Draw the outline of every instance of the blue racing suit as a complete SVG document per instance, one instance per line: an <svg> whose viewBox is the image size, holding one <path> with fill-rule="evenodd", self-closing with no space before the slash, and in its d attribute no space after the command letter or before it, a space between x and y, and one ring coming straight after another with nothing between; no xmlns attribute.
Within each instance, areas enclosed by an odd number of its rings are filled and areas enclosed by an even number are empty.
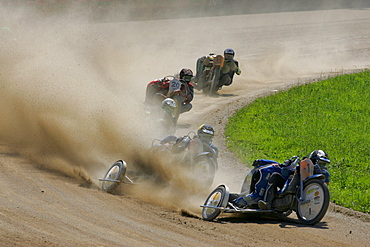
<svg viewBox="0 0 370 247"><path fill-rule="evenodd" d="M265 193L271 187L277 187L281 188L284 186L285 182L294 171L290 166L286 166L286 164L279 164L278 162L270 160L257 160L254 162L259 162L259 166L253 175L251 184L250 193L242 196L236 199L234 203L239 206L250 206L258 203L259 200L266 200L266 195L272 193ZM275 193L276 188L274 188L273 194Z"/></svg>

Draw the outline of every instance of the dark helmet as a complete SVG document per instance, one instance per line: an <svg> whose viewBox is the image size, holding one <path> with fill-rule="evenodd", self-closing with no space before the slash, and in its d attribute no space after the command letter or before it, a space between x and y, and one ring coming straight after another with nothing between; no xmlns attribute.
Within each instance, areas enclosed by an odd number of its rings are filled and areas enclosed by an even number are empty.
<svg viewBox="0 0 370 247"><path fill-rule="evenodd" d="M179 77L180 75L180 79L184 80L185 82L189 83L193 77L193 73L191 69L187 68L183 68L180 72Z"/></svg>
<svg viewBox="0 0 370 247"><path fill-rule="evenodd" d="M224 52L224 56L225 60L233 60L234 58L235 53L234 50L229 48L230 49L226 49Z"/></svg>
<svg viewBox="0 0 370 247"><path fill-rule="evenodd" d="M322 150L316 150L312 152L309 157L312 161L314 164L318 164L323 167L324 167L325 164L329 164L330 162L328 155Z"/></svg>
<svg viewBox="0 0 370 247"><path fill-rule="evenodd" d="M212 126L206 124L202 124L198 129L197 134L201 140L208 143L212 142L213 137L215 132Z"/></svg>
<svg viewBox="0 0 370 247"><path fill-rule="evenodd" d="M224 50L224 55L227 54L229 54L235 56L235 51L233 49L229 48Z"/></svg>

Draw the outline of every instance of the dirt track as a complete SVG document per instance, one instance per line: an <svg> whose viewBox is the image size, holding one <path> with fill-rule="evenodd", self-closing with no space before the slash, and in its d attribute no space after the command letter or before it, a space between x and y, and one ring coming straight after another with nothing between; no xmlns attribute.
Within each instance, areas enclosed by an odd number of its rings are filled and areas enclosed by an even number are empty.
<svg viewBox="0 0 370 247"><path fill-rule="evenodd" d="M72 24L66 21L53 20L45 24L41 22L15 25L12 32L7 34L1 52L2 56L0 72L1 86L0 152L0 198L0 246L272 246L370 246L370 225L368 221L331 210L317 226L305 226L291 222L281 222L271 218L225 216L214 222L207 222L199 219L200 207L209 191L192 196L180 189L156 190L145 185L125 186L114 195L105 193L96 188L97 180L116 159L129 157L138 148L151 142L136 116L140 108L146 83L154 78L177 72L183 67L194 68L196 58L211 51L220 53L227 47L235 48L242 72L231 86L223 89L218 98L207 98L197 92L192 111L181 116L178 134L184 134L205 122L213 125L217 131L215 143L221 150L219 163L220 169L214 184L227 183L232 191L238 191L247 169L226 151L223 130L228 116L257 97L297 84L308 78L317 78L322 73L339 72L370 66L370 9L343 9L337 10L317 11L137 22L88 24ZM218 35L210 41L209 33ZM13 17L24 21L24 15ZM85 180L94 182L90 186Z"/></svg>

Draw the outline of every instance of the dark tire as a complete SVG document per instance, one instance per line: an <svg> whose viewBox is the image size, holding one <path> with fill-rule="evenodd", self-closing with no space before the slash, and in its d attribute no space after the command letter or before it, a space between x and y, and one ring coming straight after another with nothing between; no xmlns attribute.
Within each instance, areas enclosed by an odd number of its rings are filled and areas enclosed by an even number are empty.
<svg viewBox="0 0 370 247"><path fill-rule="evenodd" d="M285 212L278 212L275 214L278 219L281 220L286 221L289 216L290 214L291 216L292 210L289 210Z"/></svg>
<svg viewBox="0 0 370 247"><path fill-rule="evenodd" d="M330 195L328 187L321 179L313 179L304 183L303 195L302 196L304 200L308 200L308 203L301 204L297 203L297 208L296 212L298 218L301 223L309 225L313 225L319 222L323 218L327 211L329 205L330 199Z"/></svg>
<svg viewBox="0 0 370 247"><path fill-rule="evenodd" d="M212 95L213 95L218 91L219 83L220 72L220 68L214 68L213 73L211 78L211 82L209 94Z"/></svg>
<svg viewBox="0 0 370 247"><path fill-rule="evenodd" d="M206 188L208 189L212 184L215 176L216 170L215 164L214 163L210 157L205 156L201 156L196 158L194 164L192 168L194 178L196 178L198 183L202 185L202 187Z"/></svg>
<svg viewBox="0 0 370 247"><path fill-rule="evenodd" d="M104 177L104 179L115 180L117 180L122 181L125 175L126 171L126 163L122 160L118 160L110 167ZM119 182L103 181L102 182L102 190L107 191L105 192L111 193L119 184Z"/></svg>
<svg viewBox="0 0 370 247"><path fill-rule="evenodd" d="M220 185L209 195L204 204L205 206L226 207L229 197L229 188L224 185ZM217 217L221 212L221 210L216 208L209 208L203 207L202 213L202 217L204 220L211 221Z"/></svg>

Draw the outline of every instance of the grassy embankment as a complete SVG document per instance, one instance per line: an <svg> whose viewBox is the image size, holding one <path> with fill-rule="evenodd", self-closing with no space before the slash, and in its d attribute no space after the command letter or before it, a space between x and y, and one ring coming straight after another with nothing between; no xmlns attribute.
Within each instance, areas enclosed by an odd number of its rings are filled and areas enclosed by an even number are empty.
<svg viewBox="0 0 370 247"><path fill-rule="evenodd" d="M226 134L229 148L246 164L251 164L254 159L265 158L276 160L280 162L295 155L302 157L308 156L312 150L321 149L327 152L331 160L329 171L331 175L330 189L331 193L331 201L348 208L363 212L370 213L370 106L370 70L361 73L338 76L327 80L296 87L284 92L282 91L270 96L256 100L246 107L241 109L230 119L226 129Z"/></svg>

